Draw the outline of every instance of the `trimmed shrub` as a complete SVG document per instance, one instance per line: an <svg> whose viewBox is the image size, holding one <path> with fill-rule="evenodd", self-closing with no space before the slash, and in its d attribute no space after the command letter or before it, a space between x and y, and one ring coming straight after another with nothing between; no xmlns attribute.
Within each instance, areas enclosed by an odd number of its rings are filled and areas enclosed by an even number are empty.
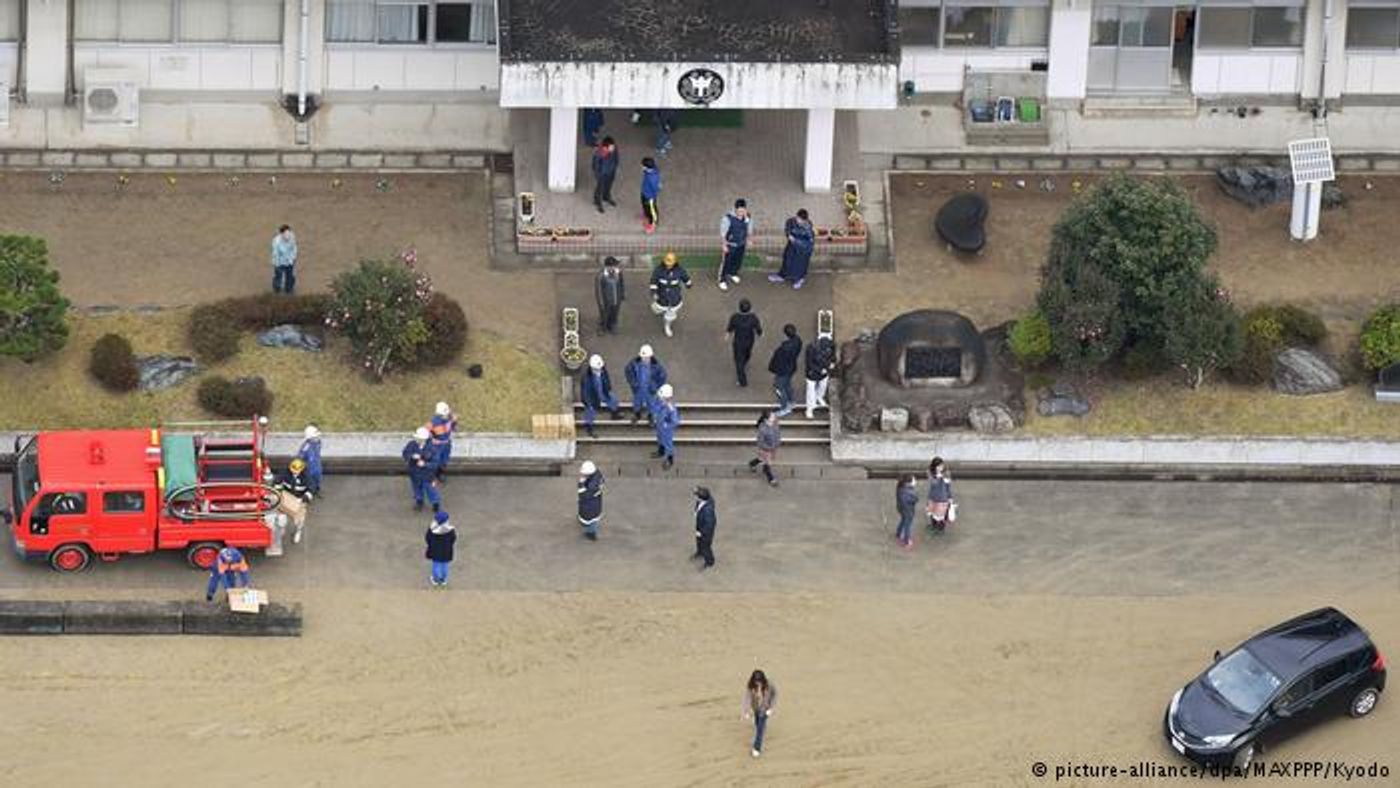
<svg viewBox="0 0 1400 788"><path fill-rule="evenodd" d="M423 318L428 334L426 341L418 348L418 362L429 367L447 366L458 358L466 345L468 323L461 306L454 300L439 292L434 292L424 307Z"/></svg>
<svg viewBox="0 0 1400 788"><path fill-rule="evenodd" d="M213 414L227 418L243 418L270 414L274 398L262 378L240 378L232 380L217 375L204 378L200 383L197 392L198 401L203 408Z"/></svg>
<svg viewBox="0 0 1400 788"><path fill-rule="evenodd" d="M424 309L432 294L430 278L414 269L406 256L400 260L365 260L356 269L340 274L332 284L333 300L326 319L326 325L348 338L361 365L373 379L381 380L391 371L413 365L419 361L420 348L428 341L429 333L424 317Z"/></svg>
<svg viewBox="0 0 1400 788"><path fill-rule="evenodd" d="M1032 369L1039 366L1049 357L1052 347L1050 326L1044 314L1038 310L1034 310L1015 322L1008 333L1007 340L1009 349L1023 369Z"/></svg>
<svg viewBox="0 0 1400 788"><path fill-rule="evenodd" d="M1375 311L1367 320L1363 326L1359 341L1361 357L1366 368L1370 370L1380 370L1400 360L1400 304L1390 304Z"/></svg>
<svg viewBox="0 0 1400 788"><path fill-rule="evenodd" d="M1328 333L1325 325L1319 317L1298 306L1291 304L1284 304L1273 308L1274 315L1280 324L1282 332L1282 342L1288 346L1300 346L1311 347L1322 343L1326 338Z"/></svg>
<svg viewBox="0 0 1400 788"><path fill-rule="evenodd" d="M1327 330L1321 319L1300 307L1285 304L1260 306L1250 310L1242 319L1243 343L1241 354L1229 370L1231 378L1241 383L1256 384L1266 382L1272 377L1274 358L1283 348L1292 346L1314 347L1326 338Z"/></svg>
<svg viewBox="0 0 1400 788"><path fill-rule="evenodd" d="M1120 305L1119 287L1091 262L1067 261L1052 268L1048 266L1038 299L1038 304L1050 327L1052 351L1067 372L1082 376L1089 375L1118 352L1124 343L1126 330Z"/></svg>
<svg viewBox="0 0 1400 788"><path fill-rule="evenodd" d="M131 391L137 388L139 381L139 372L133 349L130 343L125 337L110 333L102 336L94 344L91 350L89 369L92 375L107 389L119 392Z"/></svg>
<svg viewBox="0 0 1400 788"><path fill-rule="evenodd" d="M1171 365L1163 350L1152 343L1140 342L1126 349L1122 356L1122 374L1125 379L1133 381L1145 380L1158 376L1167 370Z"/></svg>
<svg viewBox="0 0 1400 788"><path fill-rule="evenodd" d="M46 242L40 238L0 234L0 355L17 357L28 362L64 347L69 334L65 319L69 303L61 294L58 287L59 274L49 266Z"/></svg>
<svg viewBox="0 0 1400 788"><path fill-rule="evenodd" d="M1188 385L1194 389L1199 388L1211 372L1232 367L1239 357L1242 345L1242 334L1239 314L1220 288L1214 286L1207 280L1193 292L1186 292L1174 299L1171 311L1191 318L1182 321L1167 335L1163 349L1167 358L1185 371Z"/></svg>
<svg viewBox="0 0 1400 788"><path fill-rule="evenodd" d="M233 317L244 330L259 331L278 325L291 324L303 326L322 326L332 299L326 294L284 295L272 293L228 299L217 303Z"/></svg>
<svg viewBox="0 0 1400 788"><path fill-rule="evenodd" d="M241 330L234 316L219 303L197 306L191 313L189 328L189 341L199 361L206 365L212 365L226 360L237 354L240 342Z"/></svg>

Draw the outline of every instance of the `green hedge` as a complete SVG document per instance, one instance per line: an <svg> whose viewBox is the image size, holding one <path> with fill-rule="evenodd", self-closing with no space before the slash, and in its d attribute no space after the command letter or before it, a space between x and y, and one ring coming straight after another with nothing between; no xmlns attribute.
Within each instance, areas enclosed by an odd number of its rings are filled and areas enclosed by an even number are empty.
<svg viewBox="0 0 1400 788"><path fill-rule="evenodd" d="M136 389L139 383L139 372L134 352L129 340L122 336L110 333L102 336L94 344L91 350L89 368L92 375L107 389L118 392L127 392Z"/></svg>

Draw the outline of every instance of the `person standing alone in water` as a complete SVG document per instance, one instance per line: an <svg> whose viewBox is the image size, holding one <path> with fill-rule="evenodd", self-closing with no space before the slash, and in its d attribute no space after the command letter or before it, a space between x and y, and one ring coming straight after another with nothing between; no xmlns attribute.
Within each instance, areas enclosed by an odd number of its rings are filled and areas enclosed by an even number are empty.
<svg viewBox="0 0 1400 788"><path fill-rule="evenodd" d="M751 749L751 757L758 758L761 754L768 719L773 714L777 696L776 686L768 679L762 670L754 670L748 681L743 706L743 718L754 720L755 733Z"/></svg>

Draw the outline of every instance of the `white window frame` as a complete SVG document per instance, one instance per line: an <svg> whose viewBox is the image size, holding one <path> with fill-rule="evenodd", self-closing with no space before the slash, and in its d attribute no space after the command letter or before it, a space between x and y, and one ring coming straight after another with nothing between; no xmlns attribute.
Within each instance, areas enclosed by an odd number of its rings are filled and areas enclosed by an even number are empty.
<svg viewBox="0 0 1400 788"><path fill-rule="evenodd" d="M1261 0L1252 3L1232 0L1227 2L1199 2L1197 7L1198 18L1195 26L1195 39L1193 43L1193 51L1230 53L1253 52L1263 53L1276 52L1301 52L1307 34L1306 7L1300 0ZM1299 43L1295 45L1283 45L1255 46L1254 41L1256 13L1261 8L1299 8L1302 15L1299 24L1300 36ZM1201 24L1204 17L1203 13L1212 9L1246 9L1250 11L1248 42L1241 46L1204 45L1201 40L1205 25Z"/></svg>
<svg viewBox="0 0 1400 788"><path fill-rule="evenodd" d="M941 51L953 53L962 52L983 53L988 52L1047 52L1054 18L1051 0L953 0L949 2L937 2L940 9L939 16L938 47ZM1041 7L1046 9L1045 45L1040 46L998 46L996 42L1001 23L1002 8ZM957 45L950 46L946 44L947 21L947 11L949 7L988 8L993 9L990 43L986 45L967 46Z"/></svg>
<svg viewBox="0 0 1400 788"><path fill-rule="evenodd" d="M119 37L115 38L78 38L75 32L74 43L80 45L107 45L141 47L189 47L212 48L239 47L282 47L286 34L285 14L287 0L278 0L278 32L276 40L262 41L236 41L231 38L233 26L233 6L241 0L226 0L228 15L226 26L229 36L223 40L188 40L180 37L181 25L182 0L165 0L171 6L170 17L170 26L171 34L169 40L162 39L150 40L124 40ZM120 0L105 0L119 4ZM117 12L120 16L120 5Z"/></svg>
<svg viewBox="0 0 1400 788"><path fill-rule="evenodd" d="M1400 17L1400 2L1379 0L1352 0L1348 4L1347 28L1349 33L1353 20L1350 13L1357 10L1388 10ZM1344 49L1348 52L1383 54L1393 55L1400 52L1400 36L1391 47L1379 46L1353 46L1344 43Z"/></svg>
<svg viewBox="0 0 1400 788"><path fill-rule="evenodd" d="M17 43L21 36L20 24L23 16L20 11L20 4L26 0L0 0L0 9L13 9L9 12L13 15L8 21L14 32L13 36L9 37L0 37L0 44L8 44Z"/></svg>
<svg viewBox="0 0 1400 788"><path fill-rule="evenodd" d="M499 19L487 41L437 41L437 15L439 0L373 0L373 29L368 39L349 41L331 39L327 31L325 41L329 48L359 48L370 47L436 49L473 49L496 48L499 35ZM404 6L428 5L427 19L428 29L425 41L380 41L380 23L379 10L381 6ZM470 0L473 16L478 12L476 6L489 5L495 11L495 0ZM465 4L454 0L448 0L443 3L453 5ZM329 26L329 7L328 3L326 25Z"/></svg>

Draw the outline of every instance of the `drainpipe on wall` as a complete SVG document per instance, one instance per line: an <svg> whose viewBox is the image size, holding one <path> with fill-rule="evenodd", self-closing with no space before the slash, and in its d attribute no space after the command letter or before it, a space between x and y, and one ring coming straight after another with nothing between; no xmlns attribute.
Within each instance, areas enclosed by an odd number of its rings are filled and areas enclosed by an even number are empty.
<svg viewBox="0 0 1400 788"><path fill-rule="evenodd" d="M75 64L75 10L76 0L68 0L66 26L67 34L66 39L66 87L65 104L71 106L77 103L77 94Z"/></svg>
<svg viewBox="0 0 1400 788"><path fill-rule="evenodd" d="M300 0L300 19L298 65L298 93L297 112L298 118L305 118L307 109L308 61L309 39L309 0Z"/></svg>
<svg viewBox="0 0 1400 788"><path fill-rule="evenodd" d="M1314 117L1319 120L1323 120L1327 117L1328 109L1326 90L1326 85L1329 45L1333 27L1333 0L1324 0L1324 15L1322 37L1321 60L1319 72L1319 85L1318 96L1313 112Z"/></svg>
<svg viewBox="0 0 1400 788"><path fill-rule="evenodd" d="M27 3L21 2L19 6L19 37L17 51L18 60L16 66L16 83L14 87L16 99L19 103L27 103L27 91L25 73L25 62L27 54L28 30L28 14ZM0 100L8 101L9 96L0 96Z"/></svg>

